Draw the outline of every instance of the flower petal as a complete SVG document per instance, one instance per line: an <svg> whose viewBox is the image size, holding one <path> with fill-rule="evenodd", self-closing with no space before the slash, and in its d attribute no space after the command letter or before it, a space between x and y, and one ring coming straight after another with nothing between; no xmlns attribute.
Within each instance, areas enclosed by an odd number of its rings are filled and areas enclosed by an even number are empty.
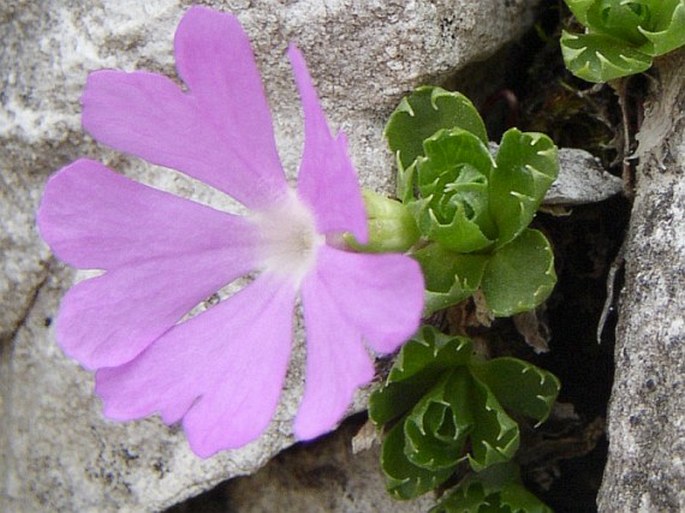
<svg viewBox="0 0 685 513"><path fill-rule="evenodd" d="M319 250L316 273L321 283L335 299L338 309L342 316L360 332L368 344L378 353L389 353L395 350L418 329L423 308L424 286L423 277L418 263L409 257L398 254L362 254L341 251L328 246L324 246Z"/></svg>
<svg viewBox="0 0 685 513"><path fill-rule="evenodd" d="M227 249L236 250L245 258L250 258L248 249L254 246L258 236L254 225L240 218L138 183L118 174L96 161L80 159L54 174L48 181L37 216L39 229L43 238L60 259L75 267L83 269L112 269L141 262L152 258Z"/></svg>
<svg viewBox="0 0 685 513"><path fill-rule="evenodd" d="M278 199L287 186L275 145L271 117L248 39L234 16L196 7L189 10L181 22L176 35L175 46L179 72L191 90L185 94L170 79L153 73L139 72L98 71L89 75L83 97L83 126L98 140L120 150L131 153L154 163L179 170L225 192L252 209L258 209Z"/></svg>
<svg viewBox="0 0 685 513"><path fill-rule="evenodd" d="M355 390L370 381L374 375L374 369L369 355L364 347L360 330L341 315L332 292L315 272L302 283L302 297L307 338L307 356L305 390L303 398L294 423L294 432L297 439L306 440L314 438L335 428L352 401Z"/></svg>
<svg viewBox="0 0 685 513"><path fill-rule="evenodd" d="M298 178L298 192L303 200L307 202L315 213L318 231L323 234L351 232L360 243L366 243L368 238L365 209L356 173L347 152L346 138L341 133L336 140L332 137L302 54L295 46L291 45L288 52L293 68L295 78L303 104L305 136L304 150Z"/></svg>
<svg viewBox="0 0 685 513"><path fill-rule="evenodd" d="M174 258L149 259L138 264L110 271L103 275L79 283L70 289L63 299L56 322L56 337L65 353L89 369L122 365L131 360L172 327L196 305L238 277L252 271L251 248L247 253L238 248L228 247L220 250L178 255Z"/></svg>
<svg viewBox="0 0 685 513"><path fill-rule="evenodd" d="M99 370L96 376L96 391L104 401L106 416L119 420L128 420L159 412L166 423L173 423L182 418L192 450L201 457L207 457L222 449L237 448L255 439L266 429L276 409L286 370L291 347L293 312L296 292L292 284L275 279L272 275L264 274L236 295L194 318L173 328L133 361L120 367Z"/></svg>
<svg viewBox="0 0 685 513"><path fill-rule="evenodd" d="M220 127L225 144L230 144L234 159L240 163L239 169L248 170L241 185L241 192L258 191L270 200L283 191L285 179L276 147L273 130L273 123L259 71L255 62L249 39L235 16L199 6L195 6L188 10L180 23L175 36L175 54L178 71L206 117L205 122Z"/></svg>

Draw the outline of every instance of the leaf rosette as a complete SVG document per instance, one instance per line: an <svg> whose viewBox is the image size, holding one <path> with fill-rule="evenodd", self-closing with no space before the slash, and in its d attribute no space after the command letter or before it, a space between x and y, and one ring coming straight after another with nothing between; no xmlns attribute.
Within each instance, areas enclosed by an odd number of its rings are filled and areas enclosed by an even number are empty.
<svg viewBox="0 0 685 513"><path fill-rule="evenodd" d="M519 468L513 463L510 462L493 466L480 473L466 477L457 486L446 492L440 501L429 513L482 513L486 511L492 513L552 513L552 510L531 493L527 491L521 481Z"/></svg>
<svg viewBox="0 0 685 513"><path fill-rule="evenodd" d="M472 103L463 95L434 87L421 87L402 101L387 123L386 134L390 147L396 154L399 173L397 194L414 216L423 241L414 252L414 257L421 263L427 285L426 314L462 301L481 288L489 307L496 316L506 316L534 308L546 299L556 282L551 246L542 233L528 228L547 190L558 174L557 148L546 135L511 129L505 133L495 158L487 145L487 136L482 120ZM536 262L532 268L526 264L530 261Z"/></svg>
<svg viewBox="0 0 685 513"><path fill-rule="evenodd" d="M586 29L581 35L564 31L561 38L561 48L566 66L576 76L592 82L603 82L644 71L651 67L653 58L671 51L685 44L685 0L565 0L570 10Z"/></svg>
<svg viewBox="0 0 685 513"><path fill-rule="evenodd" d="M445 248L458 253L469 253L486 249L496 241L496 230L489 210L489 181L496 164L484 143L470 132L459 128L441 130L424 141L424 156L418 158L415 163L418 198L408 202L410 210L414 212L420 231L427 239L438 242Z"/></svg>
<svg viewBox="0 0 685 513"><path fill-rule="evenodd" d="M559 392L559 381L553 375L526 362L513 358L500 358L484 361L474 356L472 340L466 338L447 336L427 325L402 348L384 386L371 395L369 415L377 425L391 425L383 444L381 460L389 492L398 499L409 499L422 494L446 482L462 462L478 472L497 464L511 460L519 446L519 428L508 412L517 412L542 422L546 419Z"/></svg>

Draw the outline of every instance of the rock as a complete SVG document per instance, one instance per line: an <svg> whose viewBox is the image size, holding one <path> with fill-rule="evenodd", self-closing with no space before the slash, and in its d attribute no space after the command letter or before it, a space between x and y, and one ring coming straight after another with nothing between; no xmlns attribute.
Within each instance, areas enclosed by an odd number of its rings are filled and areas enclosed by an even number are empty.
<svg viewBox="0 0 685 513"><path fill-rule="evenodd" d="M212 503L216 508L216 513L230 511L236 513L259 513L273 510L273 505L278 504L278 513L354 513L375 512L412 513L427 512L435 503L434 495L430 493L409 501L394 500L387 491L379 462L381 448L377 443L367 450L354 454L352 448L352 438L361 425L355 418L337 431L315 443L299 445L280 454L254 475L235 479L219 486L206 497L199 497L164 513L189 513L194 511L213 512L207 510Z"/></svg>
<svg viewBox="0 0 685 513"><path fill-rule="evenodd" d="M560 167L558 179L552 185L545 196L543 204L548 205L565 205L569 206L599 202L622 192L623 188L623 180L604 171L597 159L585 150L570 148L560 148L559 153Z"/></svg>
<svg viewBox="0 0 685 513"><path fill-rule="evenodd" d="M2 256L0 262L0 343L11 339L34 300L37 292L47 278L50 253L47 247L39 242L34 219L34 212L40 196L44 178L34 173L19 173L3 172L0 176L0 252ZM8 158L1 169L6 170L11 158L12 150L7 148ZM11 159L16 164L19 159ZM31 158L24 161L31 162Z"/></svg>
<svg viewBox="0 0 685 513"><path fill-rule="evenodd" d="M0 511L27 513L50 511L109 512L155 512L209 488L227 478L253 472L290 443L290 423L301 387L301 350L294 360L283 402L272 428L261 440L241 450L223 453L206 461L194 457L177 428L167 428L156 418L119 425L104 420L92 391L92 377L62 355L49 326L61 297L73 282L74 274L52 258L34 229L33 220L45 179L55 170L82 155L94 157L136 179L209 203L218 199L216 194L185 178L97 146L80 129L78 101L88 72L99 68L146 69L174 76L172 45L174 30L188 2L161 0L153 2L100 0L84 3L55 0L48 10L43 3L20 0L0 6L0 67L3 71L0 120L1 231L0 306L0 464L1 472ZM352 155L365 186L390 192L392 160L381 137L383 124L401 96L421 83L435 83L472 62L484 59L526 29L535 0L439 0L428 2L405 0L229 0L204 3L235 11L252 37L274 111L277 136L283 160L291 175L296 170L301 144L300 110L284 50L290 40L296 40L307 58L332 124L348 132Z"/></svg>
<svg viewBox="0 0 685 513"><path fill-rule="evenodd" d="M585 150L574 148L559 148L558 154L559 160L559 173L557 179L552 183L543 200L542 204L549 207L562 206L570 206L600 202L622 192L623 188L623 182L621 178L612 175L604 170L597 158ZM489 149L494 158L497 154L499 147L498 143L490 142Z"/></svg>
<svg viewBox="0 0 685 513"><path fill-rule="evenodd" d="M608 415L609 456L598 500L600 512L685 512L685 324L683 314L685 310L685 76L682 72L685 66L685 48L656 62L657 85L650 94L646 105L644 122L638 135L639 145L637 152L640 162L637 170L635 199L625 249L625 284L621 295L615 349L615 375Z"/></svg>

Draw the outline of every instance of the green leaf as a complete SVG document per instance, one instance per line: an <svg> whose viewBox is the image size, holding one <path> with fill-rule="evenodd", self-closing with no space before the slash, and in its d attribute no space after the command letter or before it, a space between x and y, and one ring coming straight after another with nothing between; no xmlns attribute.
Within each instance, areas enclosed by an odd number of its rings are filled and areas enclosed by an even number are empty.
<svg viewBox="0 0 685 513"><path fill-rule="evenodd" d="M505 409L517 412L534 419L541 423L548 417L560 390L560 381L553 374L530 363L516 358L502 357L487 361L472 364L471 368L474 375L481 381L485 383L500 403Z"/></svg>
<svg viewBox="0 0 685 513"><path fill-rule="evenodd" d="M398 172L396 190L397 197L401 202L406 203L410 201L415 197L414 182L414 178L416 170L416 160L411 165L405 168L398 162Z"/></svg>
<svg viewBox="0 0 685 513"><path fill-rule="evenodd" d="M610 0L602 0L594 2L587 12L587 19L586 24L592 31L613 37L623 42L624 46L630 46L637 47L645 43L645 37L640 33L639 26L646 26L650 23L651 13L650 9L642 1Z"/></svg>
<svg viewBox="0 0 685 513"><path fill-rule="evenodd" d="M445 335L430 326L423 326L415 336L402 347L388 377L385 385L371 394L369 405L369 416L375 424L382 425L404 414L412 408L420 399L440 378L445 371L464 365L470 360L473 350L472 342L468 338Z"/></svg>
<svg viewBox="0 0 685 513"><path fill-rule="evenodd" d="M531 222L547 190L558 175L559 165L557 148L548 136L539 133L525 132L512 128L503 135L496 159L496 167L490 177L490 202L491 212L499 231L497 246L501 247L517 237Z"/></svg>
<svg viewBox="0 0 685 513"><path fill-rule="evenodd" d="M461 366L441 375L438 381L418 402L406 416L391 429L383 443L381 462L388 490L398 498L413 498L437 486L449 478L460 462L467 458L472 468L479 471L497 463L510 460L518 449L519 439L518 425L507 415L487 386L472 377L467 366ZM471 447L465 455L467 444Z"/></svg>
<svg viewBox="0 0 685 513"><path fill-rule="evenodd" d="M434 313L461 302L470 297L476 291L464 288L457 279L450 288L445 292L438 292L426 290L424 294L424 305L423 316L426 317Z"/></svg>
<svg viewBox="0 0 685 513"><path fill-rule="evenodd" d="M425 493L430 490L435 488L447 480L453 472L454 468L448 468L436 471L424 469L411 463L404 453L404 444L403 423L398 423L388 433L383 443L381 454L381 466L386 477L386 487L388 491L394 498L404 500L414 498Z"/></svg>
<svg viewBox="0 0 685 513"><path fill-rule="evenodd" d="M472 468L477 471L512 458L519 446L519 427L507 414L487 385L472 377L468 366L461 366L444 375L438 383L425 394L403 421L405 440L404 453L415 466L435 471L454 467L466 457ZM470 447L468 453L463 453L467 441Z"/></svg>
<svg viewBox="0 0 685 513"><path fill-rule="evenodd" d="M474 423L472 413L467 406L469 390L472 385L470 376L465 367L455 369L446 375L430 390L425 394L412 410L404 422L405 446L404 450L407 457L414 465L431 470L453 469L464 457L465 443Z"/></svg>
<svg viewBox="0 0 685 513"><path fill-rule="evenodd" d="M519 445L519 427L505 411L505 407L541 419L548 413L549 406L558 392L558 381L553 376L527 363L506 357L485 363L474 355L472 343L468 338L444 335L431 326L424 326L401 350L384 386L371 395L369 416L378 425L394 422L383 443L381 462L387 481L388 490L396 497L405 499L415 497L445 482L466 459L473 470L487 473L489 483L493 485L507 481L511 477L501 464L512 459ZM499 468L499 472L488 472L491 467ZM504 505L506 494L500 494Z"/></svg>
<svg viewBox="0 0 685 513"><path fill-rule="evenodd" d="M436 192L436 186L447 173L456 181L459 177L459 171L461 167L466 166L483 176L475 182L486 185L495 164L486 143L469 131L458 128L440 130L424 140L423 144L425 156L418 164L417 183L421 197L426 197ZM445 184L451 183L445 180Z"/></svg>
<svg viewBox="0 0 685 513"><path fill-rule="evenodd" d="M421 265L424 276L426 291L424 311L425 316L458 303L471 296L479 288L489 255L473 254L460 254L452 252L436 243L432 243L414 253L413 256Z"/></svg>
<svg viewBox="0 0 685 513"><path fill-rule="evenodd" d="M566 67L575 75L587 81L598 83L645 71L652 65L652 58L645 53L611 36L597 33L579 34L573 34L563 31L560 43L563 57Z"/></svg>
<svg viewBox="0 0 685 513"><path fill-rule="evenodd" d="M640 48L640 50L650 55L657 56L662 55L682 46L685 45L685 3L681 0L654 0L646 2L650 7L652 18L650 26L646 27L639 27L640 33L649 41Z"/></svg>
<svg viewBox="0 0 685 513"><path fill-rule="evenodd" d="M652 57L665 54L685 44L685 2L681 0L565 0L571 10L581 23L587 27L585 34L571 34L563 32L561 40L561 47L566 66L575 75L592 82L602 82L645 71L652 65Z"/></svg>
<svg viewBox="0 0 685 513"><path fill-rule="evenodd" d="M406 381L424 372L428 372L434 376L434 381L438 381L436 375L439 371L465 365L469 362L473 353L473 343L469 338L458 336L447 335L429 325L424 325L412 339L403 346L394 365L388 377L388 384Z"/></svg>
<svg viewBox="0 0 685 513"><path fill-rule="evenodd" d="M493 244L493 240L488 238L483 232L476 221L469 218L469 212L462 202L452 206L451 218L447 219L439 214L442 201L449 202L443 197L432 196L427 199L410 202L408 206L416 219L421 234L430 241L436 241L451 251L459 253L469 253L485 249Z"/></svg>
<svg viewBox="0 0 685 513"><path fill-rule="evenodd" d="M508 416L493 393L486 384L474 378L471 391L470 404L471 410L474 420L473 429L470 435L471 447L468 457L471 468L478 472L492 465L510 460L518 450L520 438L518 424Z"/></svg>
<svg viewBox="0 0 685 513"><path fill-rule="evenodd" d="M491 467L478 474L467 476L456 486L447 492L440 501L429 513L483 513L487 512L508 513L553 513L551 509L544 504L534 495L526 490L521 481L520 472L516 464L512 463L506 463Z"/></svg>
<svg viewBox="0 0 685 513"><path fill-rule="evenodd" d="M510 484L503 487L499 493L500 497L500 504L507 509L503 510L513 513L553 513L553 511L537 497L526 489L522 484Z"/></svg>
<svg viewBox="0 0 685 513"><path fill-rule="evenodd" d="M407 203L417 219L420 232L427 238L441 243L445 247L458 253L467 253L484 249L492 244L495 231L488 204L488 180L495 164L486 145L470 132L457 128L450 130L441 130L424 141L425 155L417 160L415 173L420 199Z"/></svg>
<svg viewBox="0 0 685 513"><path fill-rule="evenodd" d="M587 25L587 12L590 7L597 1L595 0L565 0L567 5L573 14L583 25Z"/></svg>
<svg viewBox="0 0 685 513"><path fill-rule="evenodd" d="M487 510L481 509L491 505L491 501L481 484L468 479L446 493L441 499L436 506L430 509L428 513L482 513ZM496 512L502 511L495 509Z"/></svg>
<svg viewBox="0 0 685 513"><path fill-rule="evenodd" d="M536 307L548 297L556 283L553 253L549 242L541 232L531 229L526 229L513 241L495 252L488 261L482 278L481 287L488 306L496 316L503 317L510 316Z"/></svg>
<svg viewBox="0 0 685 513"><path fill-rule="evenodd" d="M410 166L418 156L423 155L423 141L431 136L441 129L458 127L471 132L487 145L488 139L484 123L470 100L460 93L447 91L439 87L423 86L416 89L412 94L403 98L399 105L391 115L385 130L385 135L391 149L398 157L398 161L403 168Z"/></svg>

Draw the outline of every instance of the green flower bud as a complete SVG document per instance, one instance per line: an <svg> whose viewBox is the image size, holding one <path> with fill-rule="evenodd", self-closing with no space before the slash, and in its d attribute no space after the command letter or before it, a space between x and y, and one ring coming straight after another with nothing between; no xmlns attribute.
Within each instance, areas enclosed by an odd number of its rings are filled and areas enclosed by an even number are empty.
<svg viewBox="0 0 685 513"><path fill-rule="evenodd" d="M365 189L362 193L366 208L369 234L369 242L365 245L359 244L351 234L344 234L344 241L352 248L358 251L371 253L394 252L404 253L417 242L420 235L415 220L405 205L398 201Z"/></svg>

